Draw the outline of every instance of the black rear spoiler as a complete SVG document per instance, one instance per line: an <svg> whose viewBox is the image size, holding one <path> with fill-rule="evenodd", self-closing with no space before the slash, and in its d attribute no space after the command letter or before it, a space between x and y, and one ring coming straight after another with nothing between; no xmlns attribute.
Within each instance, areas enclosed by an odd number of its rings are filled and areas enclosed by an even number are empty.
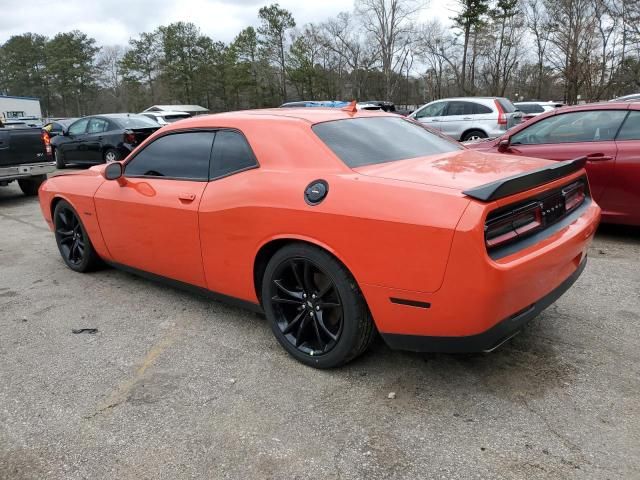
<svg viewBox="0 0 640 480"><path fill-rule="evenodd" d="M469 189L462 192L466 195L482 201L491 201L525 191L543 184L571 174L585 167L586 161L586 155L575 159L555 163L551 165L527 172L515 175L493 182Z"/></svg>

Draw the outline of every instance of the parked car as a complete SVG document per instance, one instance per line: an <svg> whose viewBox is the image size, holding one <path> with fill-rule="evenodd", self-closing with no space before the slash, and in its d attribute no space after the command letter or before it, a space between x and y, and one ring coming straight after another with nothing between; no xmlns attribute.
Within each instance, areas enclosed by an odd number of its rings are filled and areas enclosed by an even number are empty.
<svg viewBox="0 0 640 480"><path fill-rule="evenodd" d="M391 112L395 113L396 111L396 107L394 103L392 102L387 101L371 100L367 100L369 101L364 101L361 103L366 104L373 105L377 106L382 110L386 112Z"/></svg>
<svg viewBox="0 0 640 480"><path fill-rule="evenodd" d="M527 121L536 116L549 111L564 105L551 102L545 102L529 101L527 102L515 102L514 105L517 109L523 113L522 121Z"/></svg>
<svg viewBox="0 0 640 480"><path fill-rule="evenodd" d="M412 113L409 117L426 124L459 141L464 141L499 136L506 130L521 122L523 116L508 99L497 97L462 97L444 99L431 102Z"/></svg>
<svg viewBox="0 0 640 480"><path fill-rule="evenodd" d="M637 94L632 94L620 97L615 98L609 101L611 102L615 102L634 101L640 101L640 93L635 93Z"/></svg>
<svg viewBox="0 0 640 480"><path fill-rule="evenodd" d="M334 100L336 101L300 101L288 102L281 105L280 108L322 107L329 108L344 108L350 105L351 102L341 101ZM364 102L358 102L356 105L357 110L382 110L380 105Z"/></svg>
<svg viewBox="0 0 640 480"><path fill-rule="evenodd" d="M603 209L603 222L640 225L640 103L621 102L617 103L604 103L567 107L543 114L524 124L518 126L495 140L468 144L470 148L487 152L509 154L563 161L583 156L587 158L587 171L592 195Z"/></svg>
<svg viewBox="0 0 640 480"><path fill-rule="evenodd" d="M101 261L239 304L264 312L278 341L292 356L311 367L326 368L342 365L367 350L376 329L393 348L438 351L483 351L493 349L515 334L524 324L557 299L580 276L599 218L599 207L591 201L582 159L561 164L537 159L514 160L506 156L474 152L398 115L376 111L346 111L339 109L302 108L236 112L193 118L160 129L124 160L90 168L81 175L60 175L47 180L40 190L41 210L54 233L61 256L70 269L84 273Z"/></svg>
<svg viewBox="0 0 640 480"><path fill-rule="evenodd" d="M171 123L191 117L189 113L185 112L173 111L151 111L149 112L142 112L141 114L155 121L162 126L167 125Z"/></svg>
<svg viewBox="0 0 640 480"><path fill-rule="evenodd" d="M157 122L143 115L133 114L107 114L81 118L70 124L67 128L63 128L62 134L51 138L51 144L57 168L62 169L69 163L88 164L97 164L116 161L122 159L147 137L161 127Z"/></svg>
<svg viewBox="0 0 640 480"><path fill-rule="evenodd" d="M55 167L51 155L51 150L48 137L41 128L27 126L23 124L21 127L13 126L9 128L3 127L3 122L0 122L0 186L6 186L16 180L20 188L25 195L36 195L39 187L46 178L46 174L54 171Z"/></svg>
<svg viewBox="0 0 640 480"><path fill-rule="evenodd" d="M61 119L51 120L44 125L43 129L49 133L50 139L58 135L62 135L65 130L73 123L79 118L63 118Z"/></svg>

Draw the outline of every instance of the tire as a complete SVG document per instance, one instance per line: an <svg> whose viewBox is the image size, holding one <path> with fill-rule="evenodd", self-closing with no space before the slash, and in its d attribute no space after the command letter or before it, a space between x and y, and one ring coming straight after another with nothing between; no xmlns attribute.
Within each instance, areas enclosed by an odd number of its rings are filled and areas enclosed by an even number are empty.
<svg viewBox="0 0 640 480"><path fill-rule="evenodd" d="M267 264L262 283L262 303L267 318L278 341L289 354L299 361L311 367L323 369L341 366L365 352L375 336L375 328L364 298L353 277L347 269L327 252L311 245L295 243L284 246L274 254Z"/></svg>
<svg viewBox="0 0 640 480"><path fill-rule="evenodd" d="M64 169L66 168L66 164L64 160L62 152L57 148L54 148L53 150L56 167L58 169Z"/></svg>
<svg viewBox="0 0 640 480"><path fill-rule="evenodd" d="M465 141L483 139L488 137L486 133L480 130L472 130L467 132L463 135L463 136L461 141Z"/></svg>
<svg viewBox="0 0 640 480"><path fill-rule="evenodd" d="M41 176L29 177L31 178L18 179L18 184L24 195L29 196L33 196L37 195L40 185L47 179L46 175L39 175Z"/></svg>
<svg viewBox="0 0 640 480"><path fill-rule="evenodd" d="M56 205L53 216L55 237L57 245L64 262L68 267L77 272L88 272L96 269L102 265L100 258L93 247L86 231L77 213L68 202L61 200Z"/></svg>
<svg viewBox="0 0 640 480"><path fill-rule="evenodd" d="M104 163L109 163L121 160L121 155L118 150L112 148L108 148L110 149L105 150L103 154Z"/></svg>

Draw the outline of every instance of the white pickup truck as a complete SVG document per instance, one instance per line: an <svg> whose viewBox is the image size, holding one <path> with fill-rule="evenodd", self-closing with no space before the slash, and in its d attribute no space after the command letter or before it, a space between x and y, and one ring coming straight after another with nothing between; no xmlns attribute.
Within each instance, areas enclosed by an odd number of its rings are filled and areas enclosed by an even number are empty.
<svg viewBox="0 0 640 480"><path fill-rule="evenodd" d="M21 189L25 195L37 195L39 187L46 178L47 174L55 170L55 164L52 159L48 133L38 127L31 127L19 125L4 125L0 122L0 186L6 186L13 181L17 181Z"/></svg>

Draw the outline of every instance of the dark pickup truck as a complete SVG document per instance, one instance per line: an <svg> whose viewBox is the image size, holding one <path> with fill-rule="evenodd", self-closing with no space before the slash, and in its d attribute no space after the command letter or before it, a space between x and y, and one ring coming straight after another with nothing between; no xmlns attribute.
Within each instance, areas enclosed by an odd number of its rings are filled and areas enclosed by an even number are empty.
<svg viewBox="0 0 640 480"><path fill-rule="evenodd" d="M17 180L20 187L25 195L37 195L39 187L46 178L47 174L55 170L55 164L52 158L48 135L40 127L22 127L6 128L0 122L0 186L7 186L10 182Z"/></svg>

